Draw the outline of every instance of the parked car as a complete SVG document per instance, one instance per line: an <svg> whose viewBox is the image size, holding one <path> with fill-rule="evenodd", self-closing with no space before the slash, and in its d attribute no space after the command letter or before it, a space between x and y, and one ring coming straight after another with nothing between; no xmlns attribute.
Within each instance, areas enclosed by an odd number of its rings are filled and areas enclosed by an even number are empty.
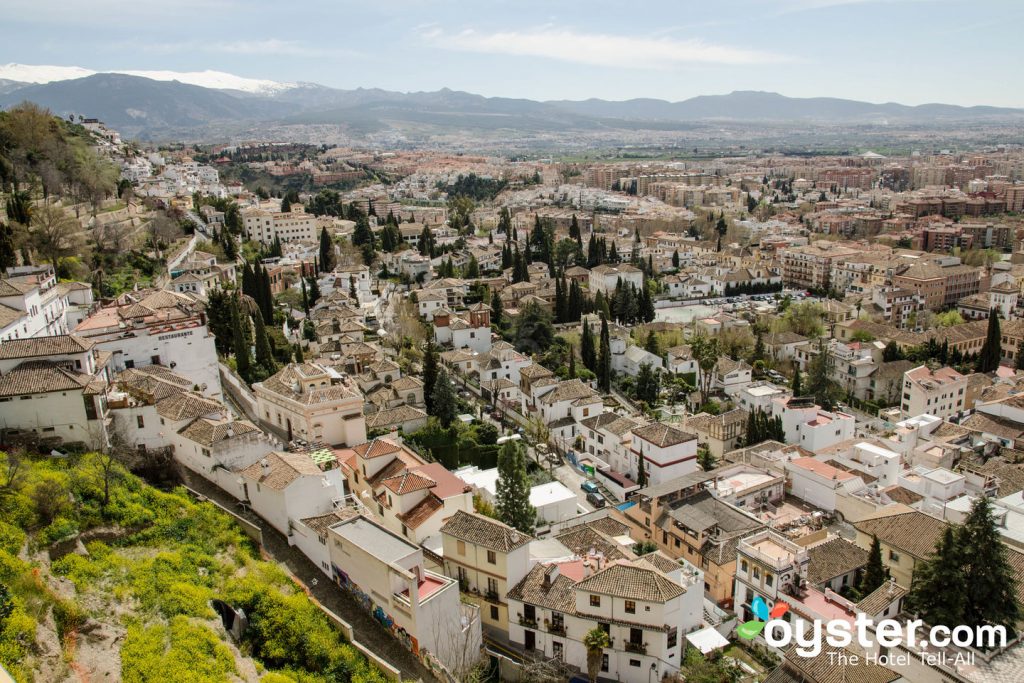
<svg viewBox="0 0 1024 683"><path fill-rule="evenodd" d="M606 504L605 500L599 493L593 492L589 492L586 497L587 501L591 504L596 508L603 508Z"/></svg>
<svg viewBox="0 0 1024 683"><path fill-rule="evenodd" d="M589 495L597 494L598 490L597 486L594 482L588 481L584 481L581 485L581 489L589 494L588 497L589 499Z"/></svg>

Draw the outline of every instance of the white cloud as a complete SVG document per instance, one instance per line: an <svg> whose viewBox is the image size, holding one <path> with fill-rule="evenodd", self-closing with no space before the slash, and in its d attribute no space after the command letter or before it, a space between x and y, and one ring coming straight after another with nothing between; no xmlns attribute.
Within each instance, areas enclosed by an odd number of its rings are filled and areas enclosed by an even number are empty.
<svg viewBox="0 0 1024 683"><path fill-rule="evenodd" d="M790 61L787 57L773 53L709 43L702 40L578 33L571 30L547 26L521 31L504 31L485 33L470 29L450 34L434 26L419 30L420 38L430 46L445 49L481 53L539 57L591 65L631 68L664 69L693 64L747 65Z"/></svg>

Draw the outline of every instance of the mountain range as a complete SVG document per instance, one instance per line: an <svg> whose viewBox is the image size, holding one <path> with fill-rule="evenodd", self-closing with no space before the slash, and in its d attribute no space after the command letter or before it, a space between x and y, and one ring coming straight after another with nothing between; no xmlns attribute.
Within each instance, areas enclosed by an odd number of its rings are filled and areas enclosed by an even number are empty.
<svg viewBox="0 0 1024 683"><path fill-rule="evenodd" d="M894 103L879 104L835 98L793 98L770 92L738 91L723 95L700 96L677 102L656 99L549 101L482 96L453 90L403 93L378 89L341 90L312 83L287 83L240 77L216 71L191 72L151 71L95 72L77 67L9 65L0 65L0 106L5 108L27 100L46 107L60 115L75 114L98 118L128 136L147 138L200 137L206 129L260 124L341 126L357 134L399 127L416 127L447 131L520 131L527 133L629 129L683 129L702 122L797 124L933 124L1024 119L1024 110L983 106L968 107L940 104L911 106Z"/></svg>

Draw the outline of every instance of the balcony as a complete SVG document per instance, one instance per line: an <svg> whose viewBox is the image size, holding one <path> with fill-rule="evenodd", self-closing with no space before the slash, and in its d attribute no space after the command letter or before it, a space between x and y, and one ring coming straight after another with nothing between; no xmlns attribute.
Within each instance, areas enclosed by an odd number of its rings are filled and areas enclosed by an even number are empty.
<svg viewBox="0 0 1024 683"><path fill-rule="evenodd" d="M530 618L524 616L520 613L518 616L518 621L520 625L525 627L532 628L537 628L537 622L536 618Z"/></svg>
<svg viewBox="0 0 1024 683"><path fill-rule="evenodd" d="M497 591L489 589L484 592L484 598L491 602L499 602L500 600L499 596Z"/></svg>
<svg viewBox="0 0 1024 683"><path fill-rule="evenodd" d="M564 636L566 635L566 629L563 621L557 624L551 623L547 620L545 620L544 625L547 632L553 635Z"/></svg>
<svg viewBox="0 0 1024 683"><path fill-rule="evenodd" d="M626 652L634 653L638 654L645 655L647 651L647 644L643 643L630 641L626 641L624 644L624 648Z"/></svg>

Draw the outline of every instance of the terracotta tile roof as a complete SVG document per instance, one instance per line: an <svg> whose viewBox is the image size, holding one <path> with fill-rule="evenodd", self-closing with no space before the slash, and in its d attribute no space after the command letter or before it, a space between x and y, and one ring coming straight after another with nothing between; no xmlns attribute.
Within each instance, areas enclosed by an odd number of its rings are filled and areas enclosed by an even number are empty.
<svg viewBox="0 0 1024 683"><path fill-rule="evenodd" d="M423 476L411 471L407 470L400 474L381 481L380 484L395 494L400 495L433 487L436 483L427 477Z"/></svg>
<svg viewBox="0 0 1024 683"><path fill-rule="evenodd" d="M95 342L73 334L65 334L30 338L5 340L0 346L0 359L7 360L21 358L28 358L44 356L76 354L90 350L95 346Z"/></svg>
<svg viewBox="0 0 1024 683"><path fill-rule="evenodd" d="M641 556L641 560L648 563L660 572L667 574L681 568L679 561L671 558L662 551L658 550Z"/></svg>
<svg viewBox="0 0 1024 683"><path fill-rule="evenodd" d="M930 557L946 526L942 521L917 511L910 511L901 513L866 519L853 523L856 529L870 536L877 536L880 542L921 559Z"/></svg>
<svg viewBox="0 0 1024 683"><path fill-rule="evenodd" d="M603 569L577 583L577 589L593 593L598 593L647 602L663 603L683 594L685 590L682 586L655 569L642 567L624 561L622 562L613 562Z"/></svg>
<svg viewBox="0 0 1024 683"><path fill-rule="evenodd" d="M195 442L206 446L210 446L224 440L248 434L261 432L258 428L250 422L242 420L212 420L204 417L200 417L179 431L181 435Z"/></svg>
<svg viewBox="0 0 1024 683"><path fill-rule="evenodd" d="M372 459L383 456L396 453L402 450L401 446L385 438L377 438L372 441L354 446L353 449L362 459Z"/></svg>
<svg viewBox="0 0 1024 683"><path fill-rule="evenodd" d="M50 361L42 360L35 360L22 363L0 378L0 396L12 396L73 390L86 390L94 379L90 376L70 370Z"/></svg>
<svg viewBox="0 0 1024 683"><path fill-rule="evenodd" d="M441 527L441 532L459 539L494 550L506 553L525 545L531 541L532 537L495 520L476 514L468 513L460 510Z"/></svg>
<svg viewBox="0 0 1024 683"><path fill-rule="evenodd" d="M224 406L219 402L192 392L180 392L160 400L156 405L156 410L159 415L173 421L178 421L195 418L215 413L220 413L224 411Z"/></svg>
<svg viewBox="0 0 1024 683"><path fill-rule="evenodd" d="M334 373L321 364L305 362L307 363L290 363L274 375L256 386L266 391L306 405L311 405L336 402L348 398L361 397L360 392L352 385L343 381ZM307 387L305 383L314 380L323 385Z"/></svg>
<svg viewBox="0 0 1024 683"><path fill-rule="evenodd" d="M838 537L808 548L809 563L807 580L812 585L816 586L837 577L856 570L865 565L868 558L868 552L844 539Z"/></svg>
<svg viewBox="0 0 1024 683"><path fill-rule="evenodd" d="M318 476L323 474L308 454L299 453L279 452L275 451L267 454L263 460L256 462L240 471L242 477L277 490L283 490L296 480L303 476ZM269 473L264 473L262 463L265 460L269 466Z"/></svg>
<svg viewBox="0 0 1024 683"><path fill-rule="evenodd" d="M898 600L907 594L908 589L900 586L893 581L886 581L858 603L857 607L860 611L873 616L881 613L892 603Z"/></svg>
<svg viewBox="0 0 1024 683"><path fill-rule="evenodd" d="M432 494L426 496L423 500L399 518L407 527L415 529L429 519L439 510L443 509L444 503L436 496Z"/></svg>
<svg viewBox="0 0 1024 683"><path fill-rule="evenodd" d="M634 435L652 444L657 447L665 448L696 439L696 435L681 430L671 425L659 422L655 422L633 430Z"/></svg>
<svg viewBox="0 0 1024 683"><path fill-rule="evenodd" d="M586 525L602 533L612 537L628 534L630 530L630 526L620 521L609 516L586 522Z"/></svg>
<svg viewBox="0 0 1024 683"><path fill-rule="evenodd" d="M421 419L426 420L428 416L426 412L412 406L403 405L395 408L380 410L373 414L366 417L366 424L367 428L375 428L380 429L400 425L414 420Z"/></svg>
<svg viewBox="0 0 1024 683"><path fill-rule="evenodd" d="M507 592L507 599L520 601L532 605L567 614L575 614L575 581L560 573L545 586L545 575L554 568L550 565L536 564L524 578Z"/></svg>
<svg viewBox="0 0 1024 683"><path fill-rule="evenodd" d="M599 396L595 390L578 379L571 379L558 383L554 389L544 395L540 398L541 402L548 404L552 404L563 401L575 401L581 399L592 399L599 400Z"/></svg>
<svg viewBox="0 0 1024 683"><path fill-rule="evenodd" d="M603 533L587 524L571 527L554 537L578 556L585 556L594 551L602 553L608 561L623 559L630 559L636 556L628 549L624 548L608 534Z"/></svg>
<svg viewBox="0 0 1024 683"><path fill-rule="evenodd" d="M859 683L890 683L902 679L901 675L879 664L867 662L864 656L838 658L839 653L851 655L856 653L824 644L821 653L815 657L801 657L790 649L786 653L784 663L779 669L790 669L796 676L796 680L808 683L848 683L853 680Z"/></svg>
<svg viewBox="0 0 1024 683"><path fill-rule="evenodd" d="M319 535L326 536L328 529L336 523L347 521L359 515L354 509L345 507L335 510L327 514L302 519L300 521Z"/></svg>

